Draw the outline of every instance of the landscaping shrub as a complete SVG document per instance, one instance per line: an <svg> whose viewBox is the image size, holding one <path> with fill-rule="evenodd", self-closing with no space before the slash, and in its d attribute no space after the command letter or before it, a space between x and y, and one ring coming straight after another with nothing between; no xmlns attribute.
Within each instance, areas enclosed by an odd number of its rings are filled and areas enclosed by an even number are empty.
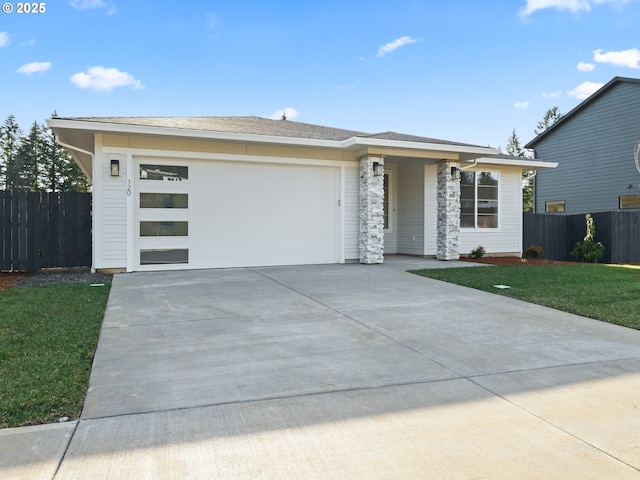
<svg viewBox="0 0 640 480"><path fill-rule="evenodd" d="M542 258L544 254L544 251L542 247L537 245L530 245L524 252L524 257L527 258Z"/></svg>
<svg viewBox="0 0 640 480"><path fill-rule="evenodd" d="M578 261L584 263L596 263L604 254L604 250L605 248L601 242L594 242L595 232L595 224L590 214L585 215L586 223L586 234L583 240L576 243L573 250L569 254Z"/></svg>
<svg viewBox="0 0 640 480"><path fill-rule="evenodd" d="M470 254L470 258L476 258L476 259L484 257L486 254L486 252L483 246L478 246L477 248L472 250Z"/></svg>

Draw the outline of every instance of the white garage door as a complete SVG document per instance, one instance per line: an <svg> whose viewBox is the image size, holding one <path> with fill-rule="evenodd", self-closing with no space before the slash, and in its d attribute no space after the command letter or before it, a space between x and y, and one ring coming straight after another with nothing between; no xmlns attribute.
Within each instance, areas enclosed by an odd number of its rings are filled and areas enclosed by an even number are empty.
<svg viewBox="0 0 640 480"><path fill-rule="evenodd" d="M250 163L138 159L136 163L138 175L136 183L136 269L141 270L154 270L168 268L204 268L335 263L339 261L338 220L338 168L329 167Z"/></svg>

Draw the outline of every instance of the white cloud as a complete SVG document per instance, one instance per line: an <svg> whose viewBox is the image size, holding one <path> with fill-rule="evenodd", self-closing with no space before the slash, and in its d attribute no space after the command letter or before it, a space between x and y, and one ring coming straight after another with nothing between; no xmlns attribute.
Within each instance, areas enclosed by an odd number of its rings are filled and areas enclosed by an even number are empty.
<svg viewBox="0 0 640 480"><path fill-rule="evenodd" d="M607 63L616 66L620 66L635 69L640 69L640 50L637 48L615 52L602 53L600 49L594 51L594 61L601 63Z"/></svg>
<svg viewBox="0 0 640 480"><path fill-rule="evenodd" d="M296 119L299 115L299 113L295 108L291 107L286 107L285 109L279 110L278 110L271 115L270 118L275 119L282 119L283 115L285 115L288 120Z"/></svg>
<svg viewBox="0 0 640 480"><path fill-rule="evenodd" d="M576 87L575 89L568 92L568 95L576 98L581 100L585 99L602 87L605 83L597 83L586 81Z"/></svg>
<svg viewBox="0 0 640 480"><path fill-rule="evenodd" d="M108 4L101 0L71 0L70 5L74 8L78 10L84 10L100 8L108 8L107 15L112 15L116 13L116 9L115 4L110 3Z"/></svg>
<svg viewBox="0 0 640 480"><path fill-rule="evenodd" d="M530 104L528 101L522 101L514 104L514 106L516 109L517 110L525 110L529 108Z"/></svg>
<svg viewBox="0 0 640 480"><path fill-rule="evenodd" d="M552 8L559 10L567 10L573 13L581 11L591 11L593 5L607 3L616 6L627 4L635 0L526 0L526 6L520 10L520 15L523 17L527 17L537 11Z"/></svg>
<svg viewBox="0 0 640 480"><path fill-rule="evenodd" d="M585 62L579 62L576 67L578 71L585 72L590 72L594 70L596 66L597 65Z"/></svg>
<svg viewBox="0 0 640 480"><path fill-rule="evenodd" d="M43 72L51 69L52 65L50 62L36 62L25 64L18 68L17 73L21 73L23 74L30 75L34 73Z"/></svg>
<svg viewBox="0 0 640 480"><path fill-rule="evenodd" d="M562 92L560 91L554 91L556 92L543 93L542 96L543 98L548 99L558 98L560 97Z"/></svg>
<svg viewBox="0 0 640 480"><path fill-rule="evenodd" d="M0 48L8 46L10 44L10 40L9 36L7 32L0 32Z"/></svg>
<svg viewBox="0 0 640 480"><path fill-rule="evenodd" d="M70 81L78 87L84 89L91 89L101 91L109 91L115 88L129 86L135 89L140 89L144 88L141 82L128 73L119 71L117 68L108 68L100 66L92 66L85 72L79 72L70 77Z"/></svg>
<svg viewBox="0 0 640 480"><path fill-rule="evenodd" d="M379 48L377 56L382 57L391 52L405 45L418 42L420 41L409 36L404 36L386 44Z"/></svg>

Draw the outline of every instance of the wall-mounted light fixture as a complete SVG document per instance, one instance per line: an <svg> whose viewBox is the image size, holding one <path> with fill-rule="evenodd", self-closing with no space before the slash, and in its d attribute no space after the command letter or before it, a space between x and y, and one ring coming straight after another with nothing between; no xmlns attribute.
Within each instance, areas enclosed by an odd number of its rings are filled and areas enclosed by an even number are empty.
<svg viewBox="0 0 640 480"><path fill-rule="evenodd" d="M120 175L120 164L118 159L112 159L110 162L110 172L111 176L116 177Z"/></svg>
<svg viewBox="0 0 640 480"><path fill-rule="evenodd" d="M373 170L374 176L382 176L384 172L384 164L377 162L373 162Z"/></svg>
<svg viewBox="0 0 640 480"><path fill-rule="evenodd" d="M460 178L460 169L454 166L453 165L450 169L452 179L457 180L461 179Z"/></svg>

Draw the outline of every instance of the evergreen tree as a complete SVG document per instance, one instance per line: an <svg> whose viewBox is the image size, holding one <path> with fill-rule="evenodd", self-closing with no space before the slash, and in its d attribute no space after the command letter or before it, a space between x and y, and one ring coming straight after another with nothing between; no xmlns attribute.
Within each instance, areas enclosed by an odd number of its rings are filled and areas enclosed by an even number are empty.
<svg viewBox="0 0 640 480"><path fill-rule="evenodd" d="M44 155L41 161L42 175L42 185L44 190L53 192L60 191L64 191L63 187L65 180L66 168L65 164L67 160L65 156L68 156L57 143L53 134L46 126L43 126L43 131Z"/></svg>
<svg viewBox="0 0 640 480"><path fill-rule="evenodd" d="M522 176L523 188L522 192L523 212L533 212L533 191L534 171L523 171ZM509 155L520 157L527 157L526 153L521 146L520 141L515 129L514 128L507 144L506 150Z"/></svg>
<svg viewBox="0 0 640 480"><path fill-rule="evenodd" d="M12 190L43 191L67 191L86 192L90 191L91 184L81 170L68 153L57 143L53 134L45 124L33 123L27 135L23 135L13 115L9 115L0 129L0 189ZM55 111L52 117L56 116Z"/></svg>
<svg viewBox="0 0 640 480"><path fill-rule="evenodd" d="M525 153L520 144L520 141L515 129L514 128L510 137L507 144L506 151L509 155L521 157L525 157Z"/></svg>
<svg viewBox="0 0 640 480"><path fill-rule="evenodd" d="M42 127L35 121L31 127L27 136L22 138L21 144L17 153L17 166L17 181L12 188L21 190L34 191L43 190L42 173L47 160L47 150Z"/></svg>
<svg viewBox="0 0 640 480"><path fill-rule="evenodd" d="M63 181L61 187L61 191L85 192L89 192L91 188L91 184L88 179L66 150L60 149L62 161L62 171Z"/></svg>
<svg viewBox="0 0 640 480"><path fill-rule="evenodd" d="M559 111L557 106L554 106L546 112L542 120L538 122L536 129L534 130L534 134L539 135L550 127L558 121L562 116L562 115Z"/></svg>
<svg viewBox="0 0 640 480"><path fill-rule="evenodd" d="M20 144L21 131L13 115L9 115L2 126L0 126L0 188L8 190L12 188L13 184L18 182L17 173L19 169L17 163L17 155Z"/></svg>

